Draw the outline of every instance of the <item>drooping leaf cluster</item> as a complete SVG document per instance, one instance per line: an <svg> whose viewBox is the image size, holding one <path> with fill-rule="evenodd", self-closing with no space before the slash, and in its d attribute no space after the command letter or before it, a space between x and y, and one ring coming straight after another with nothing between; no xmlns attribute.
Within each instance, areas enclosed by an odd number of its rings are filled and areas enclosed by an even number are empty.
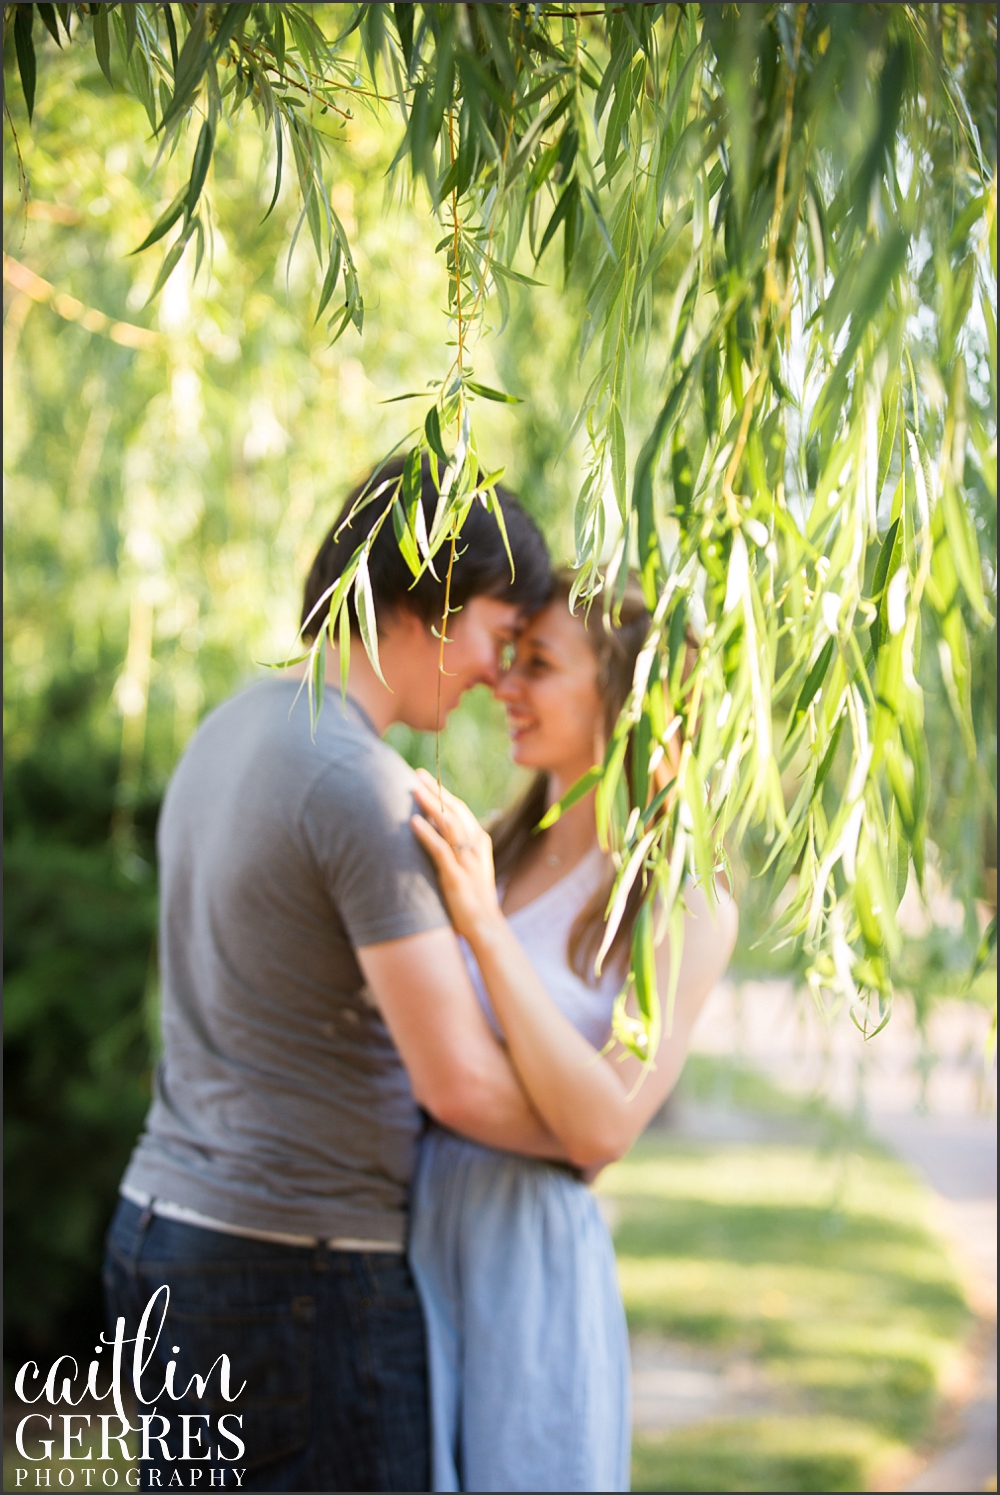
<svg viewBox="0 0 1000 1495"><path fill-rule="evenodd" d="M6 7L29 111L34 106L33 9L56 40L90 30L103 72L136 92L164 149L194 138L189 180L140 245L144 250L178 228L153 289L160 289L194 235L199 259L207 234L204 193L217 131L249 106L275 138L275 199L290 152L302 213L325 271L317 315L331 308L330 336L362 328L363 296L346 234L329 201L329 137L353 108L373 107L400 139L395 166L430 195L449 275L451 365L432 389L404 478L369 490L413 570L452 575L463 514L479 498L500 514L473 429L475 400L510 398L474 378L473 354L494 310L504 319L510 283L552 273L551 245L561 246L562 274L586 289L581 355L592 377L578 418L589 456L575 515L578 597L613 613L630 566L638 569L653 621L628 703L595 775L599 832L621 867L611 911L638 878L649 894L633 938L632 1008L619 1004L618 1035L643 1055L653 1050L661 1019L651 949L662 923L678 938L685 876L711 884L726 843L763 824L771 895L782 898L785 931L807 951L813 987L847 1000L868 1032L886 1019L900 935L894 915L911 867L922 878L931 779L919 682L921 648L935 647L965 753L975 756L969 630L993 627L996 570L983 572L976 524L996 497L996 351L995 6L142 5ZM328 599L329 623L313 650L312 687L318 707L328 638L348 658L347 594L352 588L364 644L377 667L377 633L367 580L367 540ZM659 412L648 431L633 429L631 382L648 355L663 385ZM414 493L421 452L430 454L441 497L429 532Z"/></svg>

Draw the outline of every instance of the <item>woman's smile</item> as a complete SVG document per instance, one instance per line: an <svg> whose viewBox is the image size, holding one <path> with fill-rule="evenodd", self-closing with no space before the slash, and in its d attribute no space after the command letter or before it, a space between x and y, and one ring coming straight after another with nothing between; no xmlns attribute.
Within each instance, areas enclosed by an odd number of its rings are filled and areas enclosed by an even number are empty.
<svg viewBox="0 0 1000 1495"><path fill-rule="evenodd" d="M512 743L517 744L529 733L538 727L537 719L531 714L508 705L507 710L507 722L508 732Z"/></svg>
<svg viewBox="0 0 1000 1495"><path fill-rule="evenodd" d="M602 705L596 682L596 662L583 622L571 614L562 600L551 603L534 617L518 639L514 659L498 683L496 694L505 706L513 759L523 766L553 772L571 783L594 762L595 740L602 722Z"/></svg>

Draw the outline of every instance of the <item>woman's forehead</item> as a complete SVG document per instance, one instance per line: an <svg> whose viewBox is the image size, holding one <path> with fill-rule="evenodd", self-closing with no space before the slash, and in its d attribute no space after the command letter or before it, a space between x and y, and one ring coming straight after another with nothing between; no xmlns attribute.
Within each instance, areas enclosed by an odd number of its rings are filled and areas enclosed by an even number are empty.
<svg viewBox="0 0 1000 1495"><path fill-rule="evenodd" d="M546 648L558 653L577 652L581 647L589 651L589 642L586 629L582 621L570 613L565 599L557 598L528 620L518 636L518 645L534 645Z"/></svg>

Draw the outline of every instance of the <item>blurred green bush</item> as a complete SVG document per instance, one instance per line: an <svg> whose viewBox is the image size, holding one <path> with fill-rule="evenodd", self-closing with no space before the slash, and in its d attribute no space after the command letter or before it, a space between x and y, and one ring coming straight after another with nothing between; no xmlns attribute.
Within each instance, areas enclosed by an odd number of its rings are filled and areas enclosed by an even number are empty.
<svg viewBox="0 0 1000 1495"><path fill-rule="evenodd" d="M156 904L151 868L156 799L147 799L134 806L134 846L127 874L111 842L119 755L93 732L94 707L107 701L91 675L65 673L56 677L38 705L38 731L30 751L7 761L3 801L5 853L4 1204L6 1295L6 1355L13 1364L87 1346L103 1322L99 1273L103 1232L114 1204L119 1179L148 1103L150 1047L144 1000L149 983Z"/></svg>

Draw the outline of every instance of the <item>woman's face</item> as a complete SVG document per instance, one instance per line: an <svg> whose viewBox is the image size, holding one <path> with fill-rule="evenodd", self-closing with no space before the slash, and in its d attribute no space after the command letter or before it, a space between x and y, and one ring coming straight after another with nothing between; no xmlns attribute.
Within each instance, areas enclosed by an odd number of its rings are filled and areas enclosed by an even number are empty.
<svg viewBox="0 0 1000 1495"><path fill-rule="evenodd" d="M569 613L565 600L559 598L537 614L519 637L512 665L501 677L495 692L506 708L514 761L524 766L554 772L572 782L600 758L603 709L597 685L597 664L584 624Z"/></svg>

